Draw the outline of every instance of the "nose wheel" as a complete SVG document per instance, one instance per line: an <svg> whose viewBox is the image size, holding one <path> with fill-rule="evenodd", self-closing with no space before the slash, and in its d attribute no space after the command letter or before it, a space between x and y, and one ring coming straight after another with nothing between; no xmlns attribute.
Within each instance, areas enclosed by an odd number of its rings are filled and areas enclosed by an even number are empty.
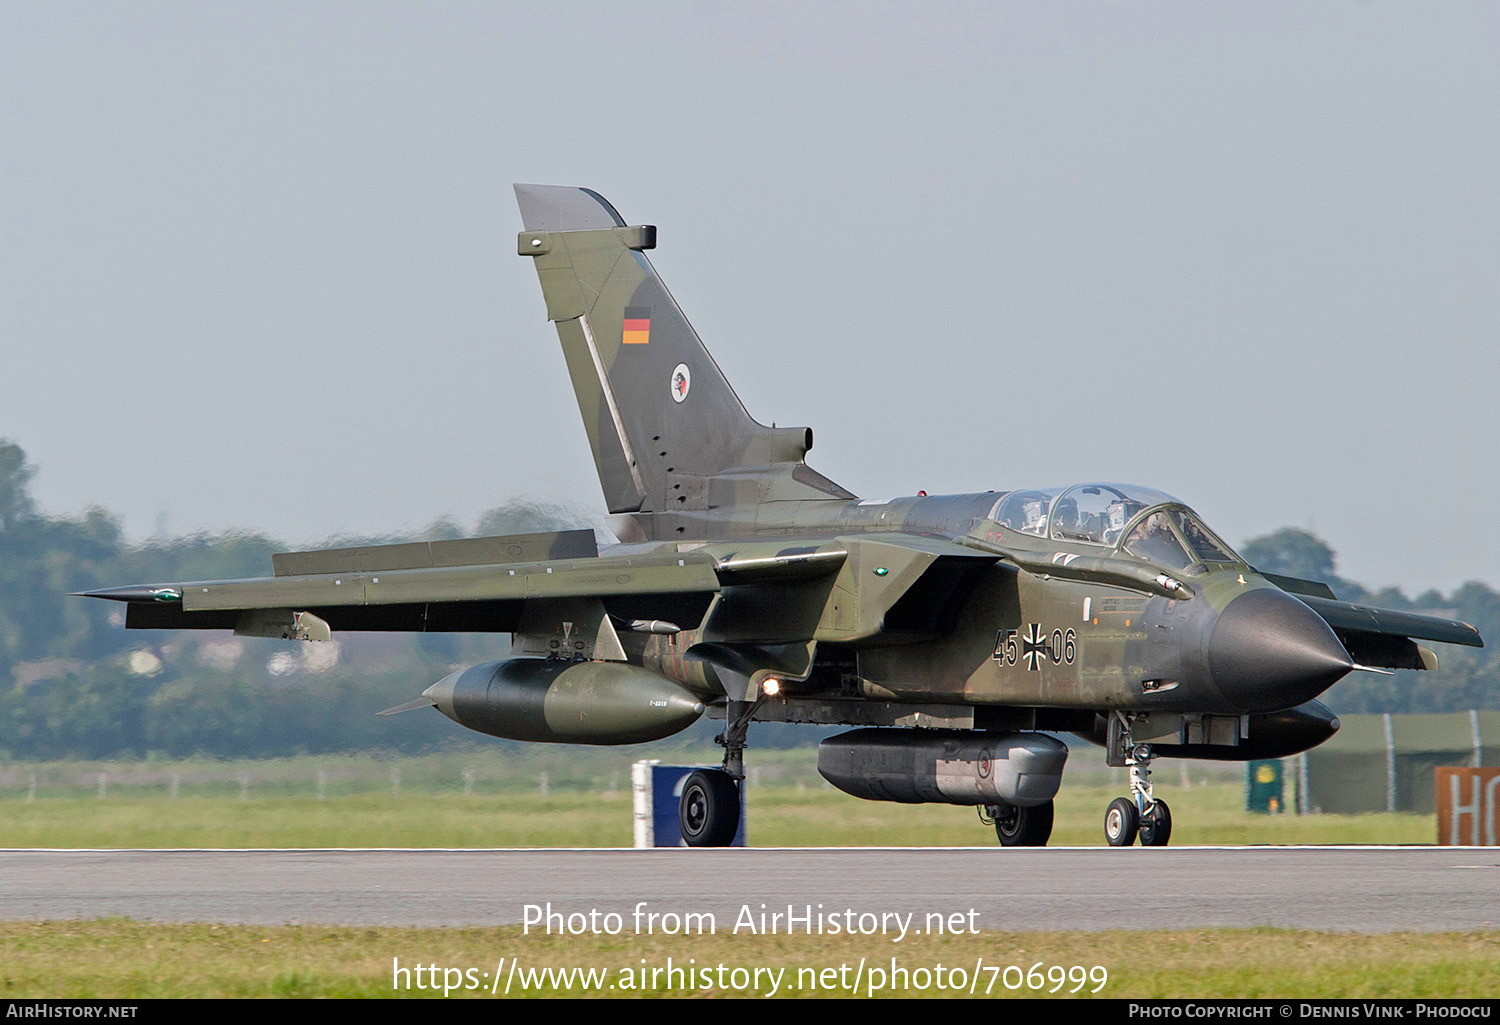
<svg viewBox="0 0 1500 1025"><path fill-rule="evenodd" d="M1138 833L1140 822L1139 813L1134 802L1126 798L1116 798L1108 807L1105 819L1105 834L1109 845L1117 847L1129 846L1134 843Z"/></svg>
<svg viewBox="0 0 1500 1025"><path fill-rule="evenodd" d="M1170 837L1172 822L1169 808L1165 801L1155 800L1149 815L1141 819L1138 836L1142 846L1167 846Z"/></svg>

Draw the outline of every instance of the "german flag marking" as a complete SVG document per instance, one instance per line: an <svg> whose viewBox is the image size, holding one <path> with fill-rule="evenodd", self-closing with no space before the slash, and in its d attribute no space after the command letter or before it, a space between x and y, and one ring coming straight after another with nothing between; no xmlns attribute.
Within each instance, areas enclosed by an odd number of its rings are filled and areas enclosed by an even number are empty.
<svg viewBox="0 0 1500 1025"><path fill-rule="evenodd" d="M649 343L650 337L650 307L632 307L626 308L624 317L622 335L622 343L629 345L644 345Z"/></svg>

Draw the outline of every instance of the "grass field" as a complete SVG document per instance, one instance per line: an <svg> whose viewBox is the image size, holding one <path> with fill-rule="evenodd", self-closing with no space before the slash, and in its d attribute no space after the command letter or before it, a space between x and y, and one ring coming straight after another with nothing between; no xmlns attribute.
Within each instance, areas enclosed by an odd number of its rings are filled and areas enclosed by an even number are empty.
<svg viewBox="0 0 1500 1025"><path fill-rule="evenodd" d="M407 789L398 795L364 791L321 800L304 794L284 797L183 796L51 797L5 804L0 847L629 847L632 841L629 791L490 794L436 794ZM767 784L750 791L747 829L755 846L930 846L994 844L996 838L971 809L937 805L901 806L863 801L829 790ZM1173 844L1255 844L1432 843L1436 834L1432 815L1307 816L1250 814L1239 809L1237 787L1212 783L1185 791L1164 786L1157 790L1173 809ZM1058 799L1053 845L1103 845L1103 809L1120 790L1097 785L1065 787Z"/></svg>
<svg viewBox="0 0 1500 1025"><path fill-rule="evenodd" d="M967 996L971 979L975 996L1067 996L1121 998L1297 997L1487 997L1496 992L1500 934L1336 935L1271 929L1049 934L990 932L975 935L909 937L899 945L880 938L715 935L691 939L524 936L519 928L438 929L160 925L114 920L76 923L7 923L0 926L0 999L48 996L150 998L175 997L442 997L444 979L456 987L447 995L492 998L489 988L496 973L511 980L510 996L769 995L774 982L779 996ZM563 986L555 973L573 969L599 969L603 977ZM537 969L554 973L531 986L521 984ZM668 961L695 974L667 977ZM397 986L397 965L407 967L406 988ZM1024 981L1035 966L1037 989ZM944 989L934 973L941 964Z"/></svg>
<svg viewBox="0 0 1500 1025"><path fill-rule="evenodd" d="M390 760L309 757L268 761L10 765L0 775L0 847L425 847L630 846L632 822L628 754L545 750L519 758L486 752ZM814 772L810 751L759 752L749 791L748 834L755 846L905 846L993 844L996 838L970 808L936 805L903 806L854 799L827 786ZM1436 832L1435 817L1408 814L1332 815L1251 814L1244 811L1240 768L1215 765L1194 781L1170 770L1157 772L1157 793L1173 807L1173 844L1432 843ZM1058 797L1054 845L1103 845L1103 811L1110 800L1126 792L1123 775L1084 766L1070 773Z"/></svg>

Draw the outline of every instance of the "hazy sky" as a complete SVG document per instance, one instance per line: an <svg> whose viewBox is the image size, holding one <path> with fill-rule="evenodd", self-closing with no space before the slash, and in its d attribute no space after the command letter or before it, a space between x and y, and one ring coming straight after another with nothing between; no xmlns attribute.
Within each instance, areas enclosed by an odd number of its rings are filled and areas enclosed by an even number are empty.
<svg viewBox="0 0 1500 1025"><path fill-rule="evenodd" d="M129 535L251 527L297 542L419 527L443 513L471 523L482 510L524 493L603 510L584 433L530 261L515 256L514 181L590 186L610 198L629 222L659 225L655 263L753 415L817 431L810 464L862 496L989 490L1109 478L1156 486L1189 502L1232 544L1285 524L1311 527L1337 549L1342 573L1367 584L1447 588L1472 577L1500 585L1497 376L1500 317L1500 8L1492 3L398 3L6 3L0 19L0 423L41 469L33 489L46 512L74 515L93 502L121 515Z"/></svg>

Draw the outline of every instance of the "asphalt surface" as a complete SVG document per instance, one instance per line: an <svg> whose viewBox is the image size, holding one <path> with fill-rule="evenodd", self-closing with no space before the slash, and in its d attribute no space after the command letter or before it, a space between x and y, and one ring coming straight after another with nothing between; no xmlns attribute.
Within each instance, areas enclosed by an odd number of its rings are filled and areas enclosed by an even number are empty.
<svg viewBox="0 0 1500 1025"><path fill-rule="evenodd" d="M1256 925L1363 932L1500 930L1500 848L1184 848L599 850L472 850L0 851L0 920L56 920L127 916L138 920L268 924L470 926L518 924L552 910L554 932L572 926L603 930L614 912L627 932L672 931L687 913L712 914L720 934L749 914L759 929L761 912L808 916L812 931L835 917L860 931L894 930L908 913L907 928L921 929L930 914L988 930L1142 929Z"/></svg>

